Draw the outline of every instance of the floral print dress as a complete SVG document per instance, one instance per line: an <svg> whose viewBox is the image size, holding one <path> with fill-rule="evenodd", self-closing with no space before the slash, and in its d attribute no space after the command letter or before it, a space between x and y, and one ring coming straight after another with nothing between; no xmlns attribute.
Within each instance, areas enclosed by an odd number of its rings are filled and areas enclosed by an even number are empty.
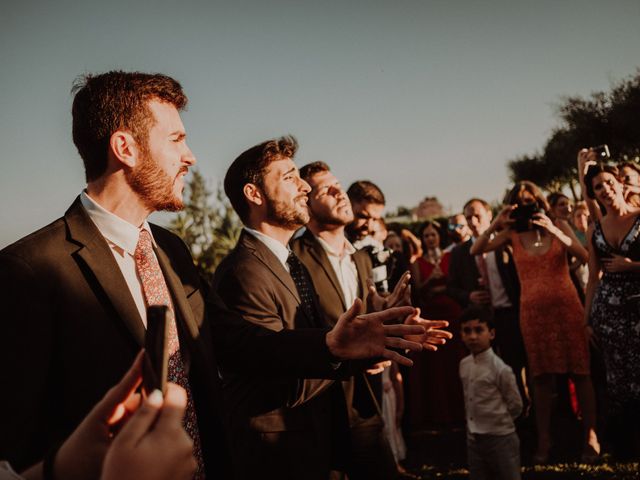
<svg viewBox="0 0 640 480"><path fill-rule="evenodd" d="M631 402L640 400L640 272L604 272L595 293L590 314L590 321L603 353L607 374L607 388L612 408L616 410ZM606 258L614 254L621 255L635 261L640 260L640 216L638 216L630 230L624 238L619 248L615 248L607 242L600 223L596 222L593 235L591 240L596 254L599 258Z"/></svg>

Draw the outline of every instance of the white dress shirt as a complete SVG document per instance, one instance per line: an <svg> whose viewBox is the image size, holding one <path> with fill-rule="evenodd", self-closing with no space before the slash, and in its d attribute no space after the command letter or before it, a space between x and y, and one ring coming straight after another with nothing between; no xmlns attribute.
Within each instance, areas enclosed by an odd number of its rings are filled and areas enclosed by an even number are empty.
<svg viewBox="0 0 640 480"><path fill-rule="evenodd" d="M289 272L289 267L287 263L288 258L290 253L290 249L277 240L262 233L256 230L245 227L243 229L249 233L264 244L278 259L283 265L287 272Z"/></svg>
<svg viewBox="0 0 640 480"><path fill-rule="evenodd" d="M357 268L351 256L357 251L353 245L345 238L342 255L340 255L325 241L319 237L315 237L326 253L337 277L344 297L346 307L349 308L358 296L358 290L359 284Z"/></svg>
<svg viewBox="0 0 640 480"><path fill-rule="evenodd" d="M489 285L487 286L491 297L491 305L495 308L508 308L513 306L508 296L499 271L497 266L496 251L492 251L484 254L484 258L487 269L488 281ZM475 243L477 237L472 237L471 242ZM489 237L493 239L493 234Z"/></svg>
<svg viewBox="0 0 640 480"><path fill-rule="evenodd" d="M124 278L145 326L147 322L146 313L146 304L141 282L136 269L134 255L140 232L143 229L148 231L151 236L152 241L155 247L156 245L148 223L146 219L140 227L135 226L105 209L101 206L84 191L80 195L80 201L91 219L107 242Z"/></svg>
<svg viewBox="0 0 640 480"><path fill-rule="evenodd" d="M516 383L513 371L490 348L477 355L469 355L461 360L459 368L460 377L463 385L467 426L467 431L472 434L506 435L515 431L514 420L522 411L522 401Z"/></svg>
<svg viewBox="0 0 640 480"><path fill-rule="evenodd" d="M496 257L497 251L492 251L486 254L485 260L487 267L489 284L489 288L491 296L491 303L494 308L507 308L512 306L503 283L502 278L498 269Z"/></svg>

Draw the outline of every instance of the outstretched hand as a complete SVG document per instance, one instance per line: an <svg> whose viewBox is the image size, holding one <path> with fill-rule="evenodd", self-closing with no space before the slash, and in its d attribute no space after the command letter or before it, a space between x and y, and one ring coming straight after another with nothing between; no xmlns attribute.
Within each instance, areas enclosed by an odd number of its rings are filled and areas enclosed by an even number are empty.
<svg viewBox="0 0 640 480"><path fill-rule="evenodd" d="M411 276L410 272L406 271L399 280L394 289L389 295L385 296L378 294L376 289L375 284L371 278L367 278L368 295L367 299L368 311L378 312L391 307L407 306L411 306L411 288L410 284Z"/></svg>
<svg viewBox="0 0 640 480"><path fill-rule="evenodd" d="M394 321L400 318L404 318L416 314L416 309L408 306L390 308L384 311L367 314L361 314L363 307L361 299L356 299L351 307L340 316L334 328L326 335L326 343L332 355L341 360L354 359L385 358L406 366L411 366L413 362L393 349L419 351L423 348L421 343L403 338L403 336L414 335L420 337L425 334L425 328L418 324L397 324L385 325L385 321Z"/></svg>
<svg viewBox="0 0 640 480"><path fill-rule="evenodd" d="M421 343L424 349L437 352L438 346L445 344L447 340L453 338L453 334L450 332L442 329L449 326L449 322L445 320L433 320L425 319L420 317L420 309L418 308L415 313L407 316L405 320L405 325L420 325L425 328L425 332L420 335L413 335L405 336L405 339L416 342Z"/></svg>

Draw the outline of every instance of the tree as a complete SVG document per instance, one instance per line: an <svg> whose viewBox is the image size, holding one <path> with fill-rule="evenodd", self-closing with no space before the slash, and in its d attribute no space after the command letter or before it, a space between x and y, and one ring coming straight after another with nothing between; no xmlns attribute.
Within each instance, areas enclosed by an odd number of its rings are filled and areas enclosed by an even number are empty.
<svg viewBox="0 0 640 480"><path fill-rule="evenodd" d="M198 170L193 170L193 176L186 186L185 196L187 200L185 207L169 224L169 228L183 239L190 251L197 268L203 277L210 279L217 266L227 253L235 246L241 230L240 222L232 208L224 198L222 189L218 187L212 200L213 192L207 187L205 179Z"/></svg>
<svg viewBox="0 0 640 480"><path fill-rule="evenodd" d="M637 116L640 111L640 69L635 75L614 85L610 92L594 92L588 99L577 96L564 98L556 109L560 124L547 141L541 153L531 156L524 155L509 162L508 167L513 181L530 180L549 190L561 190L567 186L572 192L574 199L578 200L577 185L576 154L583 147L608 144L616 160L635 159L640 155L640 123Z"/></svg>

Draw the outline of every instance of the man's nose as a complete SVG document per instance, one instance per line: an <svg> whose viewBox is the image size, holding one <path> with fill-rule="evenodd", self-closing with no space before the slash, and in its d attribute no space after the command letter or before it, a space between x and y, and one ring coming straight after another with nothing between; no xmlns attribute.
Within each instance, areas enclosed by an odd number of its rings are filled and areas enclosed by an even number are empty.
<svg viewBox="0 0 640 480"><path fill-rule="evenodd" d="M299 179L299 187L298 189L306 194L307 194L311 191L311 187L310 186L304 179L300 178Z"/></svg>
<svg viewBox="0 0 640 480"><path fill-rule="evenodd" d="M195 156L189 147L185 145L186 150L183 154L181 159L183 164L184 163L189 166L195 165L197 162L197 160Z"/></svg>

